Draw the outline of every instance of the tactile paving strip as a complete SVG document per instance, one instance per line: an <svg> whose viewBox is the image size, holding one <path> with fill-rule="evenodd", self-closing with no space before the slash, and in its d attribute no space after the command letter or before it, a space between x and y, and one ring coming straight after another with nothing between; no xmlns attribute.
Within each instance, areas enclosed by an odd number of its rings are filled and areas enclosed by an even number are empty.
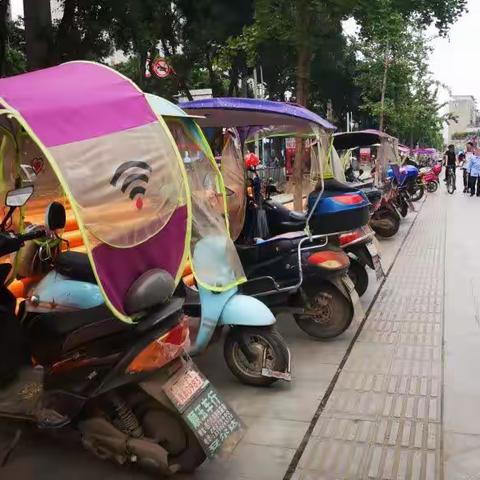
<svg viewBox="0 0 480 480"><path fill-rule="evenodd" d="M442 479L441 462L441 432L442 338L445 242L445 209L439 208L435 195L430 195L424 205L401 250L343 370L310 439L293 478L297 480L342 479Z"/></svg>

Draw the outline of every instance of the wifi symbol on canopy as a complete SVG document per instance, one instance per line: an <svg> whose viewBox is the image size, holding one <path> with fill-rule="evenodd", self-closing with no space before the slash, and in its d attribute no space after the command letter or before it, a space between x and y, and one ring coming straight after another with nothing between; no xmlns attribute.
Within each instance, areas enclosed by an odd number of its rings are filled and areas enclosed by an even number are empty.
<svg viewBox="0 0 480 480"><path fill-rule="evenodd" d="M141 209L143 206L143 198L146 192L146 185L149 181L149 177L152 172L152 168L147 163L140 161L128 161L121 164L116 170L110 182L112 186L116 187L120 177L125 174L123 182L120 188L123 194L131 187L132 187L129 191L129 196L132 201L136 198L136 205L137 209Z"/></svg>

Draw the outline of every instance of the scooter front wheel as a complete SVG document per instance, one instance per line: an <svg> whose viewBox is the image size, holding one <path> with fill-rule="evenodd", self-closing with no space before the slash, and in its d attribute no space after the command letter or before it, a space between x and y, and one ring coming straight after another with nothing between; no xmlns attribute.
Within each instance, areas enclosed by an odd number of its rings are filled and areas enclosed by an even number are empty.
<svg viewBox="0 0 480 480"><path fill-rule="evenodd" d="M385 208L375 213L370 222L370 225L375 232L382 237L387 238L393 237L398 231L400 227L400 220L398 216L393 212Z"/></svg>
<svg viewBox="0 0 480 480"><path fill-rule="evenodd" d="M417 183L409 189L410 198L412 202L415 202L420 200L424 196L425 192L425 188L423 184Z"/></svg>
<svg viewBox="0 0 480 480"><path fill-rule="evenodd" d="M352 322L354 313L352 303L334 285L326 284L308 295L308 301L309 305L305 307L306 313L295 315L295 319L299 327L309 335L316 338L325 340L334 338L346 331Z"/></svg>
<svg viewBox="0 0 480 480"><path fill-rule="evenodd" d="M438 187L438 183L434 181L429 181L431 182L427 182L426 187L427 185L427 191L430 193L434 193L437 191Z"/></svg>
<svg viewBox="0 0 480 480"><path fill-rule="evenodd" d="M231 328L225 340L224 349L224 354L225 360L232 373L243 383L250 385L261 386L268 386L279 379L262 375L262 370L265 358L266 366L269 370L279 372L285 372L288 370L289 358L289 353L287 345L284 339L275 327L244 327L239 326Z"/></svg>

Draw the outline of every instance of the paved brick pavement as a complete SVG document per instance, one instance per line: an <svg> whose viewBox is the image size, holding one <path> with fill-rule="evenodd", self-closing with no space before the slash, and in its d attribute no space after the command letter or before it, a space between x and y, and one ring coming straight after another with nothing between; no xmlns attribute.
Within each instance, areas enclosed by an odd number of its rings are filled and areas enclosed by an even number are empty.
<svg viewBox="0 0 480 480"><path fill-rule="evenodd" d="M386 282L345 365L292 478L296 480L345 479L440 479L442 474L441 450L442 376L442 339L445 239L445 213L440 196L436 199L432 196L426 202L402 248Z"/></svg>

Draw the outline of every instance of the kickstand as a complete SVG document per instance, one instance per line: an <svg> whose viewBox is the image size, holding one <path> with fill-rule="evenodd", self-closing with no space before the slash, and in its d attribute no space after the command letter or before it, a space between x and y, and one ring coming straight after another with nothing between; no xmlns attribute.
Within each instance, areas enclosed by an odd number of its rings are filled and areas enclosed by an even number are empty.
<svg viewBox="0 0 480 480"><path fill-rule="evenodd" d="M1 451L0 452L0 468L4 467L7 463L11 455L18 444L20 440L22 434L22 430L18 429L17 429L10 443Z"/></svg>

